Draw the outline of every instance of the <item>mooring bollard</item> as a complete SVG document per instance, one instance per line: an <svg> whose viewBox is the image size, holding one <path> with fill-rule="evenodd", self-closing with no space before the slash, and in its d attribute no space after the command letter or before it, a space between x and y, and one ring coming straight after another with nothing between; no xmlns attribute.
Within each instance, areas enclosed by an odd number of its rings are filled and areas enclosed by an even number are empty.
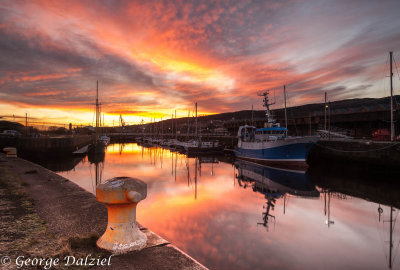
<svg viewBox="0 0 400 270"><path fill-rule="evenodd" d="M106 231L97 241L97 246L103 249L110 251L115 254L120 254L135 250L141 250L147 245L147 236L142 232L139 229L136 222L136 205L147 196L147 184L137 179L126 177L117 177L106 181L106 182L97 186L96 191L96 196L98 201L106 204L108 211L108 223Z"/></svg>
<svg viewBox="0 0 400 270"><path fill-rule="evenodd" d="M6 156L9 157L15 157L16 159L17 155L17 149L14 147L7 147L2 149L4 150L2 151L6 152Z"/></svg>

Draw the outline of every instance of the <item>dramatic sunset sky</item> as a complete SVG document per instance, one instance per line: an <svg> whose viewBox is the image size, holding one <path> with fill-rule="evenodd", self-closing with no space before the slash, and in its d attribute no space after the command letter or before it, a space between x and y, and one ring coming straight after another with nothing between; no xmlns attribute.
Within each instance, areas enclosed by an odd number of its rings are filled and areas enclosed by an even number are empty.
<svg viewBox="0 0 400 270"><path fill-rule="evenodd" d="M14 115L16 121L27 112L32 120L52 122L88 124L92 122L96 83L99 79L100 99L107 124L117 123L120 112L127 122L149 121L153 118L169 118L175 109L179 116L187 116L187 110L193 110L194 102L198 101L200 114L234 111L252 108L261 109L261 99L255 95L261 89L276 88L276 107L282 107L282 85L287 84L290 106L323 101L323 91L328 91L329 100L362 97L380 97L388 95L388 52L393 51L400 68L400 1L369 0L247 1L76 1L0 1L0 114L5 120ZM395 91L398 95L398 77L395 69Z"/></svg>

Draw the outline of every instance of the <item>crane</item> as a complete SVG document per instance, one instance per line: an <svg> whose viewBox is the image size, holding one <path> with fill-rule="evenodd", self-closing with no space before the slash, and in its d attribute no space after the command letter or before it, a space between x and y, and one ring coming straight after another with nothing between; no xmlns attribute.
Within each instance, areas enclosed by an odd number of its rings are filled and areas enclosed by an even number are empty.
<svg viewBox="0 0 400 270"><path fill-rule="evenodd" d="M119 120L119 124L122 128L123 126L124 128L125 124L124 118L123 120L121 113L120 115Z"/></svg>

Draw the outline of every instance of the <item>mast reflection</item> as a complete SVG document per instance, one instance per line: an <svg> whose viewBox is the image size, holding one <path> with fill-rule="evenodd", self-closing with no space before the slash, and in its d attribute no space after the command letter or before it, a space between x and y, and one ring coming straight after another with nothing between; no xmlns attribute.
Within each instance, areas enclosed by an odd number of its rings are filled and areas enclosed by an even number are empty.
<svg viewBox="0 0 400 270"><path fill-rule="evenodd" d="M94 164L95 170L95 181L93 186L92 184L93 192L95 194L97 185L101 184L102 180L102 174L104 167L105 156L105 152L99 153L92 153L88 154L88 162L89 160L90 164Z"/></svg>
<svg viewBox="0 0 400 270"><path fill-rule="evenodd" d="M277 199L284 198L284 214L286 210L286 193L294 196L312 198L319 198L320 193L319 192L308 178L304 171L285 170L261 165L241 160L235 160L234 165L237 170L236 178L239 186L246 188L250 185L254 192L258 192L264 195L266 200L267 200L263 207L266 211L262 213L263 222L257 224L268 228L269 221L275 220L275 216L270 213L274 209Z"/></svg>

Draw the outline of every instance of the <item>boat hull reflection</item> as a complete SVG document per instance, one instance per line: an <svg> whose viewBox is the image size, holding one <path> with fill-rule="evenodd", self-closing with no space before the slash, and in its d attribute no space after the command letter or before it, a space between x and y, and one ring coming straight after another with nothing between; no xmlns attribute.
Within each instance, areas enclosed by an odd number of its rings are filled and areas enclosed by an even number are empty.
<svg viewBox="0 0 400 270"><path fill-rule="evenodd" d="M319 198L319 192L315 187L315 186L309 179L305 171L288 170L266 166L242 160L235 160L235 166L238 172L237 177L239 185L248 184L252 184L254 190L266 194L276 194L278 198L280 194L283 196L286 193L297 196L315 198Z"/></svg>

